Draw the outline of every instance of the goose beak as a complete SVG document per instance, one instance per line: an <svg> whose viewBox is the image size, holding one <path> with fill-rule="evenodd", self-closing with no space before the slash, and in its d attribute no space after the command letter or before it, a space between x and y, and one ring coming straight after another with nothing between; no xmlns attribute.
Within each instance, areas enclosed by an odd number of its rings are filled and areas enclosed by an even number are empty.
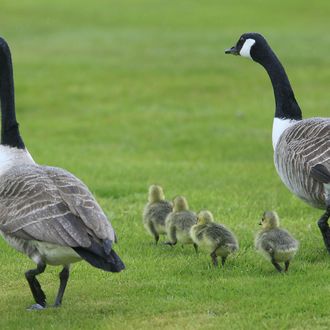
<svg viewBox="0 0 330 330"><path fill-rule="evenodd" d="M234 46L225 50L225 54L239 55L239 53L236 47L237 46Z"/></svg>

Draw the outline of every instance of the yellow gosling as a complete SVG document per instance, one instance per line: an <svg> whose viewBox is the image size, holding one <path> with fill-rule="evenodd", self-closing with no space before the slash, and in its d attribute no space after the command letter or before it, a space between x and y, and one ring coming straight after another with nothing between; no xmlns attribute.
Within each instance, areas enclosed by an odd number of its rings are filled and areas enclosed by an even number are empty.
<svg viewBox="0 0 330 330"><path fill-rule="evenodd" d="M154 237L156 245L159 240L159 236L166 234L165 221L166 217L172 210L172 205L170 201L165 200L165 196L162 187L158 185L152 185L149 187L148 198L148 203L145 205L143 213L143 223L145 228L150 235Z"/></svg>
<svg viewBox="0 0 330 330"><path fill-rule="evenodd" d="M287 272L289 267L290 262L293 258L298 250L299 245L298 241L293 238L289 232L283 229L279 228L280 224L279 218L276 212L272 211L266 211L263 215L260 223L258 224L262 226L262 229L257 235L255 239L255 245L256 249L264 255L264 257L271 261L277 271L282 272L283 270L279 263L284 261L284 271Z"/></svg>
<svg viewBox="0 0 330 330"><path fill-rule="evenodd" d="M182 244L193 244L197 253L197 246L192 240L190 236L190 230L193 225L197 223L197 217L195 213L189 210L188 202L184 196L177 196L174 200L173 212L169 213L165 221L165 223L168 240L167 244L173 246L178 242Z"/></svg>
<svg viewBox="0 0 330 330"><path fill-rule="evenodd" d="M238 250L239 248L238 242L235 236L231 231L221 224L215 223L212 213L206 210L202 211L198 214L198 221L196 225L192 226L190 231L190 235L195 244L209 252L214 266L217 267L218 265L217 257L220 256L222 260L222 265L223 267L228 256L228 255Z"/></svg>

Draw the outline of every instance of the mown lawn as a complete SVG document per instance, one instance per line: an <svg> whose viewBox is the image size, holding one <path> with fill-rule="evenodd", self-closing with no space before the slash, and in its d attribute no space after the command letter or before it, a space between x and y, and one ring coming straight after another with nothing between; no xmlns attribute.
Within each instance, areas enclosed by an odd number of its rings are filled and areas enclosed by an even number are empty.
<svg viewBox="0 0 330 330"><path fill-rule="evenodd" d="M35 264L0 240L0 329L245 329L328 329L330 322L330 261L315 223L322 212L308 207L288 192L277 176L272 162L271 130L274 107L273 92L268 78L261 67L244 59L225 56L223 50L233 45L242 32L255 31L263 33L284 63L305 116L329 116L330 102L330 36L327 31L330 9L329 1L237 1L150 0L80 1L2 0L0 8L0 33L11 44L15 74L17 115L25 143L36 162L66 168L85 181L111 219L119 237L118 252L125 262L128 270L119 274L109 274L95 269L84 262L74 264L62 308L28 313L25 308L34 303L23 273ZM197 257L190 247L155 246L140 222L148 186L153 183L162 184L168 199L180 194L186 196L193 210L207 209L236 233L240 242L240 252L228 260L225 269L212 269L209 256L201 251ZM300 240L301 248L287 275L280 275L254 251L253 240L261 214L266 209L277 209L284 226ZM39 278L51 304L55 298L60 268L48 267Z"/></svg>

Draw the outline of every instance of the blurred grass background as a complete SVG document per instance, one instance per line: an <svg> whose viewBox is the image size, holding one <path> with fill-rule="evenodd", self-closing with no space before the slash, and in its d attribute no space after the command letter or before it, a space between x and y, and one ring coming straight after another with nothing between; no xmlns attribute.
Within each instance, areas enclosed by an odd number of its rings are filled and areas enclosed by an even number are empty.
<svg viewBox="0 0 330 330"><path fill-rule="evenodd" d="M28 313L24 309L33 302L23 273L34 264L0 240L0 328L71 329L85 328L112 329L263 329L327 329L330 321L329 259L315 222L322 212L310 208L289 193L279 179L273 166L271 136L274 101L270 82L262 67L244 59L225 56L224 49L234 45L241 33L254 31L263 33L285 66L305 117L329 115L330 58L329 1L214 1L173 0L67 1L46 2L39 0L20 1L0 0L0 33L11 46L14 68L17 116L25 143L37 163L67 168L87 184L111 219L119 237L118 251L128 268L122 274L106 274L82 262L74 265L62 309L51 309L38 313ZM225 269L212 269L208 255L202 252L197 257L190 248L155 247L141 225L141 213L147 197L147 188L150 183L162 184L169 199L179 194L186 196L193 210L210 209L218 221L226 224L238 235L241 251L228 261ZM272 266L254 252L253 239L261 214L266 209L277 209L284 225L300 240L301 248L287 276L276 274ZM58 288L58 267L48 267L40 279L51 304Z"/></svg>

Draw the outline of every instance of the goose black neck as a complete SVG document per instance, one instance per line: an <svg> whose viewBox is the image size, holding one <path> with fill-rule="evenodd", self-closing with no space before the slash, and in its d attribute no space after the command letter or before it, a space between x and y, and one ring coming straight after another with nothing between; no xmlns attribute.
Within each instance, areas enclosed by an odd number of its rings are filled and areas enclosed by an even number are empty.
<svg viewBox="0 0 330 330"><path fill-rule="evenodd" d="M274 92L276 106L275 113L276 118L287 119L302 120L302 113L300 108L296 100L290 83L287 75L284 68L279 60L275 54L267 44L267 50L262 57L257 60L266 70L271 80Z"/></svg>
<svg viewBox="0 0 330 330"><path fill-rule="evenodd" d="M16 120L15 109L14 90L13 73L11 57L10 51L7 43L0 37L0 90L1 112L1 118L2 122L1 129L1 144L21 149L25 148L22 138L20 136L19 131L18 124Z"/></svg>

